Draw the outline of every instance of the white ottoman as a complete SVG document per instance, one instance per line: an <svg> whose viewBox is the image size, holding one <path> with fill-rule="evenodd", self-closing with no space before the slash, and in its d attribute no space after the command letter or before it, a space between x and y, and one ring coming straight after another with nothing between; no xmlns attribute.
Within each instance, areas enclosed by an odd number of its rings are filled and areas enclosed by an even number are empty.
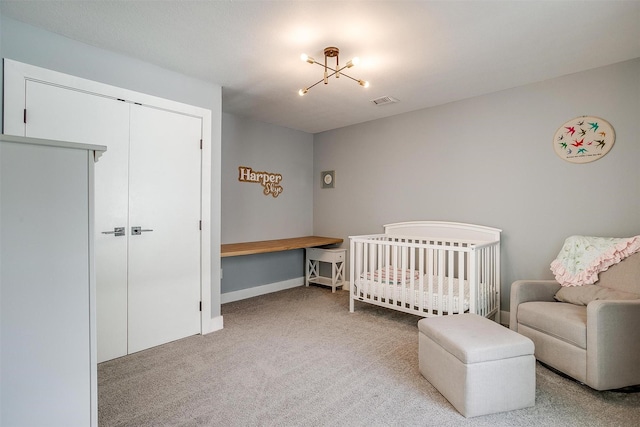
<svg viewBox="0 0 640 427"><path fill-rule="evenodd" d="M463 314L426 318L418 321L419 335L419 371L464 417L472 417L535 406L535 370L534 345L531 340L490 320L475 314Z"/></svg>

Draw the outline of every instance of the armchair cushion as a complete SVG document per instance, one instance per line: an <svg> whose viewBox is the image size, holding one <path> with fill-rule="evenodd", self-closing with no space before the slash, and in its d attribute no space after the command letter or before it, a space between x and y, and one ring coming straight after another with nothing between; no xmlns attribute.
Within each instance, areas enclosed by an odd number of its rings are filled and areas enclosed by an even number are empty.
<svg viewBox="0 0 640 427"><path fill-rule="evenodd" d="M587 310L585 306L580 306L572 304L555 302L528 302L521 304L518 308L518 322L523 325L583 349L587 348Z"/></svg>
<svg viewBox="0 0 640 427"><path fill-rule="evenodd" d="M554 280L520 280L513 283L511 288L510 303L510 308L511 306L509 328L518 332L518 311L520 304L530 301L543 301L554 302L554 296L562 286Z"/></svg>
<svg viewBox="0 0 640 427"><path fill-rule="evenodd" d="M640 299L640 295L616 290L596 285L585 285L578 287L563 287L555 294L554 298L558 301L585 306L592 301L599 300L627 300Z"/></svg>

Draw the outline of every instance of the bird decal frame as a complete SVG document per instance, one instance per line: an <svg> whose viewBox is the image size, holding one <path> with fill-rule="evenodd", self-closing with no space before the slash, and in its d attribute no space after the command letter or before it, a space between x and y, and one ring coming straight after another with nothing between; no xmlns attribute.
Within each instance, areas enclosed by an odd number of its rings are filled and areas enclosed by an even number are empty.
<svg viewBox="0 0 640 427"><path fill-rule="evenodd" d="M611 149L615 141L615 133L613 128L610 123L601 118L592 116L581 116L568 121L558 128L554 136L553 145L556 154L562 159L572 163L585 163L592 162L599 159L608 153Z"/></svg>

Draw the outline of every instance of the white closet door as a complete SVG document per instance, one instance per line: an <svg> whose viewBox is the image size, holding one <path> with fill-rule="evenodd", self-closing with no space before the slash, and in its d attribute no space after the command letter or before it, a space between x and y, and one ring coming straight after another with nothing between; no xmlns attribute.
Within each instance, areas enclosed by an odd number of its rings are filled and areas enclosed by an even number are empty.
<svg viewBox="0 0 640 427"><path fill-rule="evenodd" d="M130 190L129 221L129 287L128 291L129 353L195 334L200 332L200 222L201 126L202 119L133 104L131 111L129 186ZM140 235L131 235L131 227L141 227L142 231Z"/></svg>
<svg viewBox="0 0 640 427"><path fill-rule="evenodd" d="M26 99L27 121L25 128L25 136L80 142L107 146L107 150L95 167L95 225L96 229L95 244L97 319L97 333L98 363L127 354L127 241L129 233L119 236L101 232L112 232L117 226L128 230L128 200L129 112L130 104L112 99L56 86L27 80L26 85Z"/></svg>

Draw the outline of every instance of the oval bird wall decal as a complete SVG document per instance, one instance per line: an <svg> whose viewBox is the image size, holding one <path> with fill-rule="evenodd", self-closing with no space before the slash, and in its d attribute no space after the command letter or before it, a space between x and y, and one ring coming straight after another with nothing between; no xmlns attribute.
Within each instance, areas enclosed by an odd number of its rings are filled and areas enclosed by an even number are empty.
<svg viewBox="0 0 640 427"><path fill-rule="evenodd" d="M585 163L597 160L609 152L614 144L615 138L615 133L612 126L605 120L597 117L589 116L580 116L565 123L559 127L554 136L553 144L554 150L559 157L567 161L574 163Z"/></svg>

